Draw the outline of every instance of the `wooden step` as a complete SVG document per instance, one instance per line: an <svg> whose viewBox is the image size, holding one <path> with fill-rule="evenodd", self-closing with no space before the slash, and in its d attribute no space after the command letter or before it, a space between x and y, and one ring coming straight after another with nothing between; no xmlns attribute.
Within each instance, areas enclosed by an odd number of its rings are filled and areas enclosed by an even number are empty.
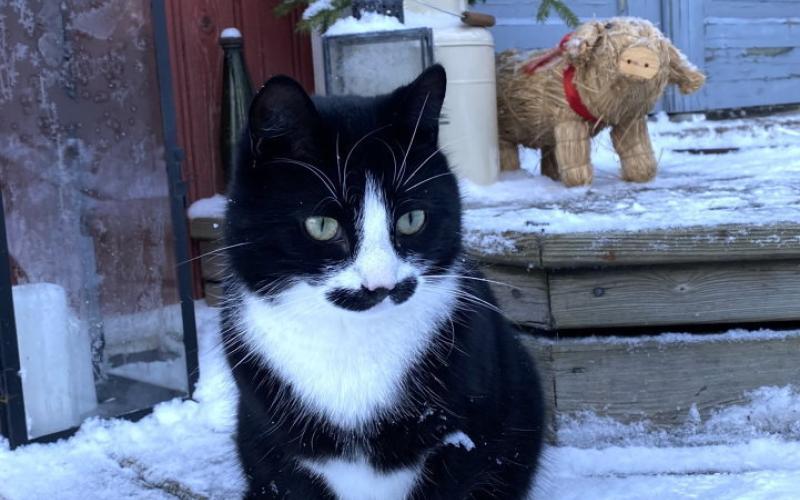
<svg viewBox="0 0 800 500"><path fill-rule="evenodd" d="M525 334L520 337L536 361L544 384L547 403L553 425L557 425L558 417L572 415L587 411L625 423L647 421L653 425L668 428L684 425L694 407L703 421L720 409L745 402L747 392L766 386L800 385L800 364L796 361L800 348L800 332L754 332L736 331L727 334L715 335L688 334L633 338L611 337L548 340Z"/></svg>

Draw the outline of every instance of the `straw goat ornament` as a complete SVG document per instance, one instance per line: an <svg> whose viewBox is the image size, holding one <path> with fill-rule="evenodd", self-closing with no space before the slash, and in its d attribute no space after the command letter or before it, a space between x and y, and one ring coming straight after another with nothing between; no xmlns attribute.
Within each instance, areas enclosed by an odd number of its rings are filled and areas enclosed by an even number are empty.
<svg viewBox="0 0 800 500"><path fill-rule="evenodd" d="M591 138L606 126L610 126L613 145L620 158L623 178L628 181L645 182L655 177L657 164L648 134L646 118L668 84L676 84L684 95L696 91L703 85L705 78L665 36L648 21L636 18L613 18L606 21L589 21L564 38L557 48L524 56L509 50L498 55L497 77L499 130L501 163L504 170L519 169L518 145L541 149L541 173L570 186L590 185L593 175L590 156Z"/></svg>

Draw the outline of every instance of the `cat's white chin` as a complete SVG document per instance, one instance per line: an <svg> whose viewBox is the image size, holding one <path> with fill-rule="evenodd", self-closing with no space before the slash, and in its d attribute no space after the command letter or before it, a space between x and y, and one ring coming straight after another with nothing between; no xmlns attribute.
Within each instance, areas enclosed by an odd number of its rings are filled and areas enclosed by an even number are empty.
<svg viewBox="0 0 800 500"><path fill-rule="evenodd" d="M397 411L402 405L409 372L430 349L436 348L435 337L440 328L450 328L448 322L456 300L458 282L453 278L437 279L434 284L421 278L414 294L402 304L395 304L388 298L366 311L358 312L347 310L333 304L325 297L326 287L299 282L269 300L250 292L243 292L239 313L240 335L250 350L257 354L262 362L291 387L292 394L306 411L317 413L333 424L344 429L357 429L367 426L381 416Z"/></svg>

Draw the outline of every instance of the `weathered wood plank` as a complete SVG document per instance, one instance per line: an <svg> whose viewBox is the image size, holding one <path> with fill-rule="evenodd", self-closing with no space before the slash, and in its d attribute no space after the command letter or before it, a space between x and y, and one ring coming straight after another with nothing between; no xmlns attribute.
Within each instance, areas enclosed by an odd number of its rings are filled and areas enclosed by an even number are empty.
<svg viewBox="0 0 800 500"><path fill-rule="evenodd" d="M800 320L800 260L671 266L552 272L549 279L552 318L556 328L569 328L660 325L779 321Z"/></svg>
<svg viewBox="0 0 800 500"><path fill-rule="evenodd" d="M526 268L542 268L540 242L540 234L533 233L504 232L500 237L504 242L501 249L492 243L493 235L484 236L470 236L467 245L467 252L475 259L481 262L497 264L503 264Z"/></svg>
<svg viewBox="0 0 800 500"><path fill-rule="evenodd" d="M626 422L647 419L657 424L680 425L687 419L691 407L695 405L701 416L708 417L711 411L742 402L745 392L764 386L800 384L800 366L797 362L797 355L800 350L800 336L742 341L676 342L642 341L638 343L614 343L561 340L552 345L553 372L555 391L556 411L561 414L588 410Z"/></svg>
<svg viewBox="0 0 800 500"><path fill-rule="evenodd" d="M707 50L705 56L707 74L709 84L726 81L731 82L737 82L741 85L746 80L767 80L794 77L800 80L800 47L770 47L768 48L730 48Z"/></svg>
<svg viewBox="0 0 800 500"><path fill-rule="evenodd" d="M739 47L743 48L762 47L795 47L800 46L800 41L797 37L800 33L800 25L793 19L785 18L753 19L744 22L740 19L709 18L705 27L705 35L706 47L727 48Z"/></svg>
<svg viewBox="0 0 800 500"><path fill-rule="evenodd" d="M556 269L566 267L626 266L631 265L766 260L800 258L800 224L786 223L766 226L752 226L736 225L663 229L635 232L572 233L565 234L509 233L502 234L508 249L468 248L470 254L479 261L528 268Z"/></svg>
<svg viewBox="0 0 800 500"><path fill-rule="evenodd" d="M542 238L542 265L545 269L566 267L608 265L628 265L765 260L800 258L800 223L769 226L749 226L735 225L710 227L676 228L643 232L609 233L583 233L547 235Z"/></svg>
<svg viewBox="0 0 800 500"><path fill-rule="evenodd" d="M205 282L204 287L205 298L208 305L212 307L216 307L220 306L223 298L223 289L221 283L213 282L207 281L209 282Z"/></svg>
<svg viewBox="0 0 800 500"><path fill-rule="evenodd" d="M703 6L705 2L694 0L664 0L662 11L662 30L686 56L693 63L703 70L704 54L706 40L704 36L704 13ZM706 104L697 93L686 95L681 94L675 86L669 86L664 95L664 104L667 112L686 112L707 109Z"/></svg>
<svg viewBox="0 0 800 500"><path fill-rule="evenodd" d="M221 219L211 218L196 218L190 220L190 236L195 239L206 240L217 240L223 238L223 222Z"/></svg>
<svg viewBox="0 0 800 500"><path fill-rule="evenodd" d="M501 308L508 318L510 320L521 325L539 328L551 328L551 322L547 284L547 278L544 271L538 270L528 270L505 266L492 265L483 267L482 270L487 279L495 281L491 286Z"/></svg>
<svg viewBox="0 0 800 500"><path fill-rule="evenodd" d="M548 441L552 442L555 441L556 395L555 391L556 383L552 353L552 343L542 342L533 336L521 333L518 337L524 348L530 355L533 359L539 374L547 414L546 418L548 425Z"/></svg>
<svg viewBox="0 0 800 500"><path fill-rule="evenodd" d="M204 240L200 242L199 247L201 258L201 266L202 276L204 280L215 281L222 281L227 273L227 268L225 255L221 250L224 245L221 239L215 240Z"/></svg>
<svg viewBox="0 0 800 500"><path fill-rule="evenodd" d="M787 78L757 79L748 80L745 86L740 82L727 81L711 82L699 90L696 94L700 94L706 103L705 109L717 109L789 104L795 104L798 100L796 96L800 94L800 78L787 76Z"/></svg>
<svg viewBox="0 0 800 500"><path fill-rule="evenodd" d="M756 20L759 18L785 18L800 15L800 0L772 0L768 1L760 0L704 0L706 17L720 17L745 18Z"/></svg>

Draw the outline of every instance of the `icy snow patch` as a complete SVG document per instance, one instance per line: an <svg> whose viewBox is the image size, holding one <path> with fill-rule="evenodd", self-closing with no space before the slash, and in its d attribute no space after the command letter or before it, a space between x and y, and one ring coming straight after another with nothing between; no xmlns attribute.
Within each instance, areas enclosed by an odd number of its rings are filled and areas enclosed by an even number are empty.
<svg viewBox="0 0 800 500"><path fill-rule="evenodd" d="M467 435L462 431L457 431L446 435L443 439L443 444L451 446L460 447L466 450L466 451L470 451L475 448L475 445L468 435Z"/></svg>
<svg viewBox="0 0 800 500"><path fill-rule="evenodd" d="M334 35L355 34L425 27L436 28L453 28L464 27L458 16L452 16L442 13L419 13L407 10L404 13L404 23L400 22L397 18L371 12L362 14L361 18L357 19L352 16L346 17L338 20L326 31L325 35ZM469 33L468 28L464 28L465 33Z"/></svg>
<svg viewBox="0 0 800 500"><path fill-rule="evenodd" d="M241 33L237 28L233 27L229 27L224 29L223 29L220 35L220 38L240 38L242 37Z"/></svg>
<svg viewBox="0 0 800 500"><path fill-rule="evenodd" d="M216 194L211 197L199 199L193 203L191 205L188 210L188 216L190 219L203 218L223 218L225 213L227 202L227 198L220 194Z"/></svg>
<svg viewBox="0 0 800 500"><path fill-rule="evenodd" d="M320 13L324 11L333 9L332 0L316 0L308 4L302 15L303 19L307 20Z"/></svg>
<svg viewBox="0 0 800 500"><path fill-rule="evenodd" d="M779 331L763 329L755 330L733 329L723 333L713 334L665 333L659 335L626 337L622 336L590 336L570 339L570 343L581 344L615 344L628 345L632 347L647 343L666 344L724 342L742 342L766 340L786 340L800 336L800 330L783 330ZM551 340L541 338L541 342L549 343Z"/></svg>
<svg viewBox="0 0 800 500"><path fill-rule="evenodd" d="M587 448L600 448L612 446L632 446L711 445L739 443L754 439L791 439L800 440L800 392L790 385L782 387L763 387L744 394L745 403L715 410L704 422L695 408L689 410L685 424L676 428L665 429L645 420L629 423L624 423L590 412L558 415L558 443L567 447Z"/></svg>

